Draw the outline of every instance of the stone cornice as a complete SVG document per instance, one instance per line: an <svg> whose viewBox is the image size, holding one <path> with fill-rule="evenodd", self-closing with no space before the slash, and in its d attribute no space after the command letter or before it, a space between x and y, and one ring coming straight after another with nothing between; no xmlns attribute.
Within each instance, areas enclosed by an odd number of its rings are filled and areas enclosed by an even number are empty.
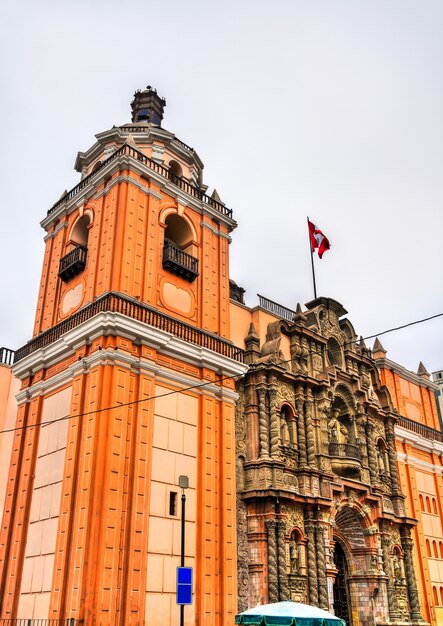
<svg viewBox="0 0 443 626"><path fill-rule="evenodd" d="M396 439L406 444L423 451L443 457L443 443L435 440L431 440L395 424L395 433Z"/></svg>
<svg viewBox="0 0 443 626"><path fill-rule="evenodd" d="M104 167L98 171L96 176L70 199L64 202L43 219L40 224L47 231L51 224L59 220L63 216L72 212L96 194L103 179L124 168L131 170L152 181L167 195L180 201L202 215L206 215L218 222L224 223L230 231L237 225L234 219L225 215L208 204L187 193L141 162L125 153L114 158Z"/></svg>
<svg viewBox="0 0 443 626"><path fill-rule="evenodd" d="M104 335L119 336L134 340L153 348L164 354L191 364L200 368L205 367L224 376L241 375L248 369L246 365L203 347L189 343L171 334L119 313L107 312L101 312L64 334L48 346L39 349L24 357L13 366L13 372L15 376L22 379L28 376L30 371L35 372L43 368L48 368L55 364L61 359L73 354L81 347Z"/></svg>
<svg viewBox="0 0 443 626"><path fill-rule="evenodd" d="M402 453L397 453L397 458L400 463L404 463L405 465L409 465L419 469L423 469L430 472L438 474L443 475L443 467L435 465L419 459L410 455Z"/></svg>
<svg viewBox="0 0 443 626"><path fill-rule="evenodd" d="M61 373L46 380L41 380L16 394L18 404L29 401L35 397L49 394L67 385L78 375L90 371L93 367L109 365L116 366L138 373L145 373L154 376L156 384L169 383L176 387L177 391L181 391L183 388L192 390L197 395L209 395L234 404L238 397L238 393L233 390L218 386L211 381L197 380L193 377L162 367L151 361L137 357L125 352L110 348L105 350L100 350L75 362Z"/></svg>
<svg viewBox="0 0 443 626"><path fill-rule="evenodd" d="M375 359L375 363L379 369L384 369L392 371L408 381L419 386L424 387L434 392L437 391L438 387L435 383L428 379L423 377L384 357L382 358Z"/></svg>

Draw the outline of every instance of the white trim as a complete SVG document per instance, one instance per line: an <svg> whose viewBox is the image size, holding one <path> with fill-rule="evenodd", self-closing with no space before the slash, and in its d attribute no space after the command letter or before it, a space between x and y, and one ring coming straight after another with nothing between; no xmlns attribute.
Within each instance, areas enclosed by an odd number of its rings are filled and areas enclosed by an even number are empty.
<svg viewBox="0 0 443 626"><path fill-rule="evenodd" d="M121 350L116 350L111 347L104 350L98 350L90 355L75 362L61 373L46 380L39 381L16 395L17 404L28 402L33 398L51 393L71 382L79 371L86 373L92 368L100 365L119 366L138 374L145 372L153 375L156 384L171 383L180 391L189 387L196 387L191 391L197 395L209 395L234 404L238 398L238 392L216 385L212 382L181 374L173 370L169 370L143 358L136 357Z"/></svg>
<svg viewBox="0 0 443 626"><path fill-rule="evenodd" d="M216 235L224 238L228 240L229 243L231 243L232 239L230 236L224 233L219 231L215 228L209 223L203 220L200 224L202 227L206 227L207 228Z"/></svg>
<svg viewBox="0 0 443 626"><path fill-rule="evenodd" d="M50 239L56 236L61 229L69 227L67 222L63 222L59 224L52 232L45 235L44 240L45 242Z"/></svg>
<svg viewBox="0 0 443 626"><path fill-rule="evenodd" d="M425 387L433 391L437 391L438 386L428 378L423 377L384 357L382 358L375 359L376 364L379 369L383 369L390 370L396 373L406 380L415 384L422 387Z"/></svg>
<svg viewBox="0 0 443 626"><path fill-rule="evenodd" d="M139 181L129 176L121 175L111 180L107 186L101 191L95 194L93 198L95 200L97 200L104 195L109 192L110 189L117 184L122 182L126 182L132 184L138 188L142 192L149 196L153 196L159 200L162 200L162 196L155 191L142 185Z"/></svg>
<svg viewBox="0 0 443 626"><path fill-rule="evenodd" d="M426 438L416 433L398 425L395 425L395 431L396 439L406 444L411 445L420 450L427 452L431 454L435 454L439 456L443 456L443 443L438 441Z"/></svg>
<svg viewBox="0 0 443 626"><path fill-rule="evenodd" d="M435 465L419 459L408 454L401 453L397 453L397 458L399 462L416 468L424 469L433 473L443 475L443 467Z"/></svg>
<svg viewBox="0 0 443 626"><path fill-rule="evenodd" d="M35 351L22 359L12 366L12 370L15 376L22 379L29 375L30 370L35 372L42 368L48 368L69 354L74 354L77 349L104 335L121 336L158 350L163 354L174 357L198 367L205 367L224 375L241 375L248 370L248 366L203 347L186 342L166 332L125 316L119 313L101 312L63 335L48 346Z"/></svg>

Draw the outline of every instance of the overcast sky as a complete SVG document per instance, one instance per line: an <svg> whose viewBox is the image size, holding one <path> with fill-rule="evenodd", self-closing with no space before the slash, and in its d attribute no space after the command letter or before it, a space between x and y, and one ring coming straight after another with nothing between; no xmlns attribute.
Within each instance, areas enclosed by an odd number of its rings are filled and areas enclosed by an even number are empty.
<svg viewBox="0 0 443 626"><path fill-rule="evenodd" d="M31 0L3 3L0 10L1 116L1 270L0 345L16 349L31 337L44 245L40 221L65 189L73 187L80 178L73 168L77 151L90 148L96 133L130 120L130 103L135 90L152 84L167 101L163 126L196 149L205 164L204 180L233 210L238 224L231 246L231 277L246 289L247 305L257 304L257 292L291 308L313 298L306 220L308 214L330 239L333 249L316 262L318 292L342 302L358 334L365 336L443 312L443 4L440 0L358 1L310 0L198 1ZM429 371L443 369L443 321L442 317L380 338L389 357L415 371L421 359Z"/></svg>

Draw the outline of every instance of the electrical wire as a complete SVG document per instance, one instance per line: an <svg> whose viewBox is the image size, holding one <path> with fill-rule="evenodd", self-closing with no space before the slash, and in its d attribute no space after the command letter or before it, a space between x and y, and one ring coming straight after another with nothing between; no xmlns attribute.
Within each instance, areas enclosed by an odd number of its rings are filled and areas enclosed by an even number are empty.
<svg viewBox="0 0 443 626"><path fill-rule="evenodd" d="M235 374L229 376L221 377L216 381L207 381L199 383L177 390L172 390L165 393L138 399L131 401L72 415L68 415L45 422L30 424L3 430L0 430L0 435L23 430L29 428L44 427L59 422L71 419L87 416L138 404L175 394L197 389L203 387L242 377L244 375ZM441 317L443 313L439 313L431 316L382 331L376 334L360 338L360 342L384 335L388 333L394 332ZM355 340L350 340L340 344L335 350L343 349L348 345L354 345L358 342ZM281 364L290 363L292 359L281 361ZM307 354L314 354L310 349Z"/></svg>

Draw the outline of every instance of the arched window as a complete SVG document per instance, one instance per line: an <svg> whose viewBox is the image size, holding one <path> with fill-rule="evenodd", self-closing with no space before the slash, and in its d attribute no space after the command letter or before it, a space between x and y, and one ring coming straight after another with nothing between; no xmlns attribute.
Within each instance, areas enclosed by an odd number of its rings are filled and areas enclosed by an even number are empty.
<svg viewBox="0 0 443 626"><path fill-rule="evenodd" d="M431 508L430 499L427 495L425 499L426 503L426 511L429 513L431 513Z"/></svg>
<svg viewBox="0 0 443 626"><path fill-rule="evenodd" d="M192 230L188 222L182 217L175 213L167 216L165 222L166 226L163 253L163 268L181 277L192 283L198 275L198 260L195 255L196 249L193 239L193 235Z"/></svg>
<svg viewBox="0 0 443 626"><path fill-rule="evenodd" d="M65 256L60 259L58 276L62 279L63 282L67 282L83 271L86 265L87 255L87 250L90 222L90 215L87 213L77 219L72 229Z"/></svg>
<svg viewBox="0 0 443 626"><path fill-rule="evenodd" d="M435 498L432 498L432 502L433 512L436 516L438 514L437 507L437 503Z"/></svg>
<svg viewBox="0 0 443 626"><path fill-rule="evenodd" d="M379 475L381 479L385 479L388 474L388 463L387 448L386 444L383 439L380 438L377 442L377 455Z"/></svg>
<svg viewBox="0 0 443 626"><path fill-rule="evenodd" d="M432 543L433 551L433 556L436 558L438 558L438 555L437 544L435 540L434 539Z"/></svg>
<svg viewBox="0 0 443 626"><path fill-rule="evenodd" d="M443 559L443 543L441 540L439 543L440 558Z"/></svg>
<svg viewBox="0 0 443 626"><path fill-rule="evenodd" d="M424 500L422 494L419 495L419 500L420 510L423 511L425 510L424 505Z"/></svg>
<svg viewBox="0 0 443 626"><path fill-rule="evenodd" d="M183 173L182 168L178 162L172 159L169 163L169 171L172 176L171 177L171 178L178 177L182 177Z"/></svg>
<svg viewBox="0 0 443 626"><path fill-rule="evenodd" d="M437 592L437 588L434 586L433 587L433 596L434 604L435 606L439 606L439 600Z"/></svg>
<svg viewBox="0 0 443 626"><path fill-rule="evenodd" d="M432 556L431 551L430 543L429 539L426 539L426 548L427 556L430 557Z"/></svg>
<svg viewBox="0 0 443 626"><path fill-rule="evenodd" d="M83 246L87 248L89 231L90 220L89 215L82 215L76 222L72 231L71 240L74 244Z"/></svg>
<svg viewBox="0 0 443 626"><path fill-rule="evenodd" d="M440 588L440 606L443 606L443 588L441 585Z"/></svg>

